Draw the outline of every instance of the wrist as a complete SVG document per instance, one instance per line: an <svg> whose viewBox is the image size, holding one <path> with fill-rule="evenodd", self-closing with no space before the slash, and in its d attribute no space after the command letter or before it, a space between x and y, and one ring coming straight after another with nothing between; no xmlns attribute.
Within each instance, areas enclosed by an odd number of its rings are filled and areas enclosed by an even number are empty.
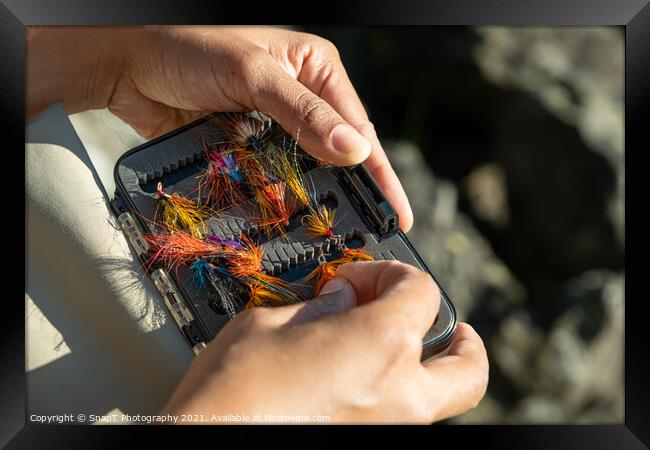
<svg viewBox="0 0 650 450"><path fill-rule="evenodd" d="M27 31L27 102L29 119L51 104L62 100L69 114L86 110L106 107L129 58L132 46L128 44L132 32L113 28L70 27L29 27Z"/></svg>

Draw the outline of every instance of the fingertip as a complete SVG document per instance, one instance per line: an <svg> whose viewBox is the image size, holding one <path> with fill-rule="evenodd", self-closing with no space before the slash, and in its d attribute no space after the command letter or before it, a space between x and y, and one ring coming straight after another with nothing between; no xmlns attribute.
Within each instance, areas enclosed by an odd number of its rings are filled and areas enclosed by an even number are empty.
<svg viewBox="0 0 650 450"><path fill-rule="evenodd" d="M406 193L397 175L394 171L385 153L377 140L377 146L368 159L365 164L366 168L371 174L386 197L397 212L399 216L399 226L404 232L408 232L412 227L414 220L413 212Z"/></svg>
<svg viewBox="0 0 650 450"><path fill-rule="evenodd" d="M405 206L402 207L399 213L399 221L400 227L404 233L408 233L411 229L414 223L414 218L413 213L410 206L407 201Z"/></svg>

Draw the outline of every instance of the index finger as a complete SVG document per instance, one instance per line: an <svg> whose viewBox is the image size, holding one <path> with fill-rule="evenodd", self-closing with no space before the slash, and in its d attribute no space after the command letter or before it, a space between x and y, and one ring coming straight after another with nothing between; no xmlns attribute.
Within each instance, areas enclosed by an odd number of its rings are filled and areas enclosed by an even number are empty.
<svg viewBox="0 0 650 450"><path fill-rule="evenodd" d="M391 204L397 210L399 217L400 227L406 232L410 229L413 223L413 214L405 192L386 155L380 143L374 128L349 78L341 61L338 56L332 57L329 62L329 68L323 69L328 71L326 76L317 76L306 69L299 75L298 80L324 100L345 120L371 142L371 153L364 163L368 170L375 179Z"/></svg>

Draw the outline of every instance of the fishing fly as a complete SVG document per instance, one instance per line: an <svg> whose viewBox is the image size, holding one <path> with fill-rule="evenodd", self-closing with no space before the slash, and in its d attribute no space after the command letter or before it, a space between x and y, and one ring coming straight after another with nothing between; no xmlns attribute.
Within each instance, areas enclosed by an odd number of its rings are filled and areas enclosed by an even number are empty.
<svg viewBox="0 0 650 450"><path fill-rule="evenodd" d="M335 260L327 261L323 257L316 268L308 275L307 279L314 281L314 295L318 295L324 285L335 277L338 270L343 264L358 261L370 261L375 260L373 256L361 249L343 248L341 257Z"/></svg>
<svg viewBox="0 0 650 450"><path fill-rule="evenodd" d="M202 237L207 231L207 227L204 221L209 217L209 213L205 208L200 206L192 200L176 195L166 193L163 189L162 183L158 182L156 191L157 201L156 216L160 216L161 223L166 227L173 230L186 230L192 235L196 237Z"/></svg>
<svg viewBox="0 0 650 450"><path fill-rule="evenodd" d="M228 147L223 149L215 148L209 148L204 142L205 150L205 157L208 162L207 168L199 178L199 190L207 191L207 197L210 202L218 208L223 209L245 202L245 197L241 189L241 185L245 178L244 173L240 164L244 152L234 147Z"/></svg>
<svg viewBox="0 0 650 450"><path fill-rule="evenodd" d="M231 113L214 117L224 133L220 137L203 140L203 154L208 166L199 177L198 190L205 192L211 208L188 199L165 192L161 183L156 187L162 232L149 234L144 237L151 248L151 264L159 263L172 270L178 271L181 266L188 269L196 286L208 293L208 302L212 308L232 318L241 304L246 308L289 304L304 301L304 294L295 285L263 271L264 250L243 232L230 239L210 233L205 221L212 216L225 217L222 212L236 206L248 211L247 219L263 232L268 240L277 235L283 238L294 216L300 213L300 222L311 239L326 238L339 238L336 245L342 256L329 262L323 259L315 270L305 279L314 282L314 291L317 295L323 285L334 277L339 267L346 262L373 259L361 250L344 248L342 237L335 234L336 218L334 209L321 203L319 195L312 179L306 174L298 150L299 131L295 140L284 138L280 146L272 141L272 122L245 114Z"/></svg>

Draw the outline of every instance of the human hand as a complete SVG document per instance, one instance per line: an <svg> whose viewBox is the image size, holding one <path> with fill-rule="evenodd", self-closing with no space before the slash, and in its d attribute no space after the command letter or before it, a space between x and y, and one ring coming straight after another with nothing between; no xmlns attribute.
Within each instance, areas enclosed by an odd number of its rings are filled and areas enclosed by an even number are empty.
<svg viewBox="0 0 650 450"><path fill-rule="evenodd" d="M488 362L482 340L468 324L460 324L447 354L421 364L422 339L437 314L440 300L439 290L430 276L409 265L393 261L348 263L340 268L335 279L324 287L320 296L304 303L270 309L258 308L247 310L228 323L210 344L197 356L162 413L202 415L204 421L209 422L212 416L242 415L259 416L261 421L280 421L279 416L328 416L336 423L371 422L428 423L460 414L476 406L485 393L488 376Z"/></svg>
<svg viewBox="0 0 650 450"><path fill-rule="evenodd" d="M63 97L70 112L107 107L146 138L152 138L174 129L209 112L259 110L272 115L294 139L300 129L300 145L316 157L334 165L352 165L363 161L399 214L400 226L406 232L412 227L413 217L407 197L380 144L374 129L347 75L334 44L314 35L267 27L141 27L105 29L56 27L56 29L32 28L28 29L28 78L30 114L52 101Z"/></svg>

